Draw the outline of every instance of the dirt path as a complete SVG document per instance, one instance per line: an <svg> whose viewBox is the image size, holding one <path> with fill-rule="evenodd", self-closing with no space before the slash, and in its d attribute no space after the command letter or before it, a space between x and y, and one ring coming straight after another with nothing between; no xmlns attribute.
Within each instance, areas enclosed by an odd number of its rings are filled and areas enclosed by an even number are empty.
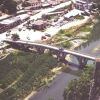
<svg viewBox="0 0 100 100"><path fill-rule="evenodd" d="M70 74L69 74L62 72L58 75L57 76L53 82L52 82L51 86L44 89L39 92L34 96L32 96L28 99L31 100L63 100L63 92L68 83L73 79L77 78L77 77Z"/></svg>

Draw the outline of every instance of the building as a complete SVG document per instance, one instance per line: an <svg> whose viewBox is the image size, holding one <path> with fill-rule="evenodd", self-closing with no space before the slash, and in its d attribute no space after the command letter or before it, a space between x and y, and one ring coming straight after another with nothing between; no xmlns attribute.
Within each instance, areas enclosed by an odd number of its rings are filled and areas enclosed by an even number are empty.
<svg viewBox="0 0 100 100"><path fill-rule="evenodd" d="M27 4L27 6L32 6L31 9L38 9L42 7L42 1L40 0L28 0L26 1L24 0L24 2L22 2Z"/></svg>
<svg viewBox="0 0 100 100"><path fill-rule="evenodd" d="M28 20L30 17L26 14L21 15L16 17L14 17L1 21L0 24L0 33L2 33L8 31L8 30L13 28L17 26L18 25L19 25L23 22Z"/></svg>
<svg viewBox="0 0 100 100"><path fill-rule="evenodd" d="M88 8L87 2L80 0L76 0L74 3L76 9L83 10Z"/></svg>
<svg viewBox="0 0 100 100"><path fill-rule="evenodd" d="M7 19L3 21L0 22L0 33L6 32L7 31L12 28L13 28L21 23L21 20L18 18L14 18L10 19Z"/></svg>
<svg viewBox="0 0 100 100"><path fill-rule="evenodd" d="M47 23L46 21L38 20L36 22L35 20L32 24L32 28L38 30L44 30L48 24Z"/></svg>
<svg viewBox="0 0 100 100"><path fill-rule="evenodd" d="M53 6L57 5L66 1L67 0L47 0L49 1L47 2Z"/></svg>
<svg viewBox="0 0 100 100"><path fill-rule="evenodd" d="M91 10L93 5L95 4L90 0L73 0L73 4L74 4L76 9L83 10Z"/></svg>
<svg viewBox="0 0 100 100"><path fill-rule="evenodd" d="M51 4L50 4L46 2L47 3L43 3L42 5L42 9L43 8L51 7L53 5Z"/></svg>

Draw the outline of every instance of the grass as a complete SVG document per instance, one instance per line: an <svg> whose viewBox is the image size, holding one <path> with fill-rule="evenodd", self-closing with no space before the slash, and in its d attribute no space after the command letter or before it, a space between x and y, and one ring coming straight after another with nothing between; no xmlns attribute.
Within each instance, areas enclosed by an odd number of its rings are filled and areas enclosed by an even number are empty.
<svg viewBox="0 0 100 100"><path fill-rule="evenodd" d="M55 74L52 72L51 73L51 69L58 65L57 62L58 64L57 60L48 54L44 54L40 55L31 53L19 52L15 52L17 53L12 53L5 59L1 61L0 62L0 84L1 84L0 88L4 89L5 90L1 93L0 94L0 100L16 100L20 99L21 100L33 91L35 91L42 86L47 85L47 82L51 81L51 77ZM46 81L45 83L45 79L47 79Z"/></svg>
<svg viewBox="0 0 100 100"><path fill-rule="evenodd" d="M89 27L92 25L88 24L83 27L79 29L79 31L86 32L91 32L92 31L92 27Z"/></svg>
<svg viewBox="0 0 100 100"><path fill-rule="evenodd" d="M74 39L75 41L74 36L76 39L79 38L83 40L88 40L91 34L88 34L84 35L86 36L79 36L81 37L77 36L76 35L82 32L82 34L86 32L90 32L91 33L92 29L93 29L93 25L95 25L91 22L88 23L84 24L86 25L79 26L75 26L68 29L62 29L54 36L49 40L46 42L49 44L53 44L57 46L60 46L66 48L70 48L72 45L71 41L67 41L68 39L72 39L73 40ZM82 18L80 16L77 18ZM64 41L65 40L65 42L61 42Z"/></svg>
<svg viewBox="0 0 100 100"><path fill-rule="evenodd" d="M69 38L73 36L75 34L73 34L77 28L76 27L72 27L74 28L66 29L62 30L62 29L54 36L48 41L46 41L50 44L51 43L56 43L64 40L64 37L69 37ZM65 43L63 44L65 47L65 44L69 44L68 45L72 43ZM68 46L66 45L66 47L70 47ZM61 43L61 45L62 45L62 44Z"/></svg>
<svg viewBox="0 0 100 100"><path fill-rule="evenodd" d="M65 41L67 42L60 43L59 46L65 48L70 48L72 45L73 44L69 41Z"/></svg>
<svg viewBox="0 0 100 100"><path fill-rule="evenodd" d="M84 16L81 16L79 15L74 18L81 20L84 19Z"/></svg>
<svg viewBox="0 0 100 100"><path fill-rule="evenodd" d="M62 30L62 29L57 33L60 34L60 35L70 37L74 35L74 33L77 29L77 27L70 27L72 28Z"/></svg>

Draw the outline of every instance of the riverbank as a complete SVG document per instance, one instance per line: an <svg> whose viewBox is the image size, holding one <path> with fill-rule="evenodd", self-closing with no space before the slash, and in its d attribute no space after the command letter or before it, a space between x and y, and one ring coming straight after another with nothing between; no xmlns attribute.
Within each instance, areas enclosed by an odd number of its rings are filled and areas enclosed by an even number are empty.
<svg viewBox="0 0 100 100"><path fill-rule="evenodd" d="M56 73L51 70L59 65L56 59L51 56L47 54L43 54L41 55L30 53L20 52L16 51L18 52L14 52L8 55L5 59L1 60L0 61L0 70L1 68L0 77L0 88L4 90L0 92L0 99L3 100L12 100L10 99L16 100L25 98L25 97L33 91L36 91L41 87L48 84L49 81L52 81ZM52 64L51 62L52 60Z"/></svg>
<svg viewBox="0 0 100 100"><path fill-rule="evenodd" d="M51 38L46 41L42 42L44 43L60 47L68 49L74 50L74 48L76 48L85 42L87 42L88 38L88 37L91 33L92 28L94 25L93 21L92 23L92 18L91 17L89 18L76 26L73 26L67 29L63 29L59 30L60 31Z"/></svg>

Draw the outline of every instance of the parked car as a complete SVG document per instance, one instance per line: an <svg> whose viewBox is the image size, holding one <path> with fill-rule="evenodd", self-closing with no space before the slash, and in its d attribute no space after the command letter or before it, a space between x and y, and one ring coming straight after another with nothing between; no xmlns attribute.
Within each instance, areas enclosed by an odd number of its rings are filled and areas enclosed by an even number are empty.
<svg viewBox="0 0 100 100"><path fill-rule="evenodd" d="M51 37L51 35L47 33L46 32L45 36L50 37Z"/></svg>
<svg viewBox="0 0 100 100"><path fill-rule="evenodd" d="M47 38L45 36L41 36L41 40L43 40Z"/></svg>
<svg viewBox="0 0 100 100"><path fill-rule="evenodd" d="M10 33L6 33L6 37L10 36Z"/></svg>

